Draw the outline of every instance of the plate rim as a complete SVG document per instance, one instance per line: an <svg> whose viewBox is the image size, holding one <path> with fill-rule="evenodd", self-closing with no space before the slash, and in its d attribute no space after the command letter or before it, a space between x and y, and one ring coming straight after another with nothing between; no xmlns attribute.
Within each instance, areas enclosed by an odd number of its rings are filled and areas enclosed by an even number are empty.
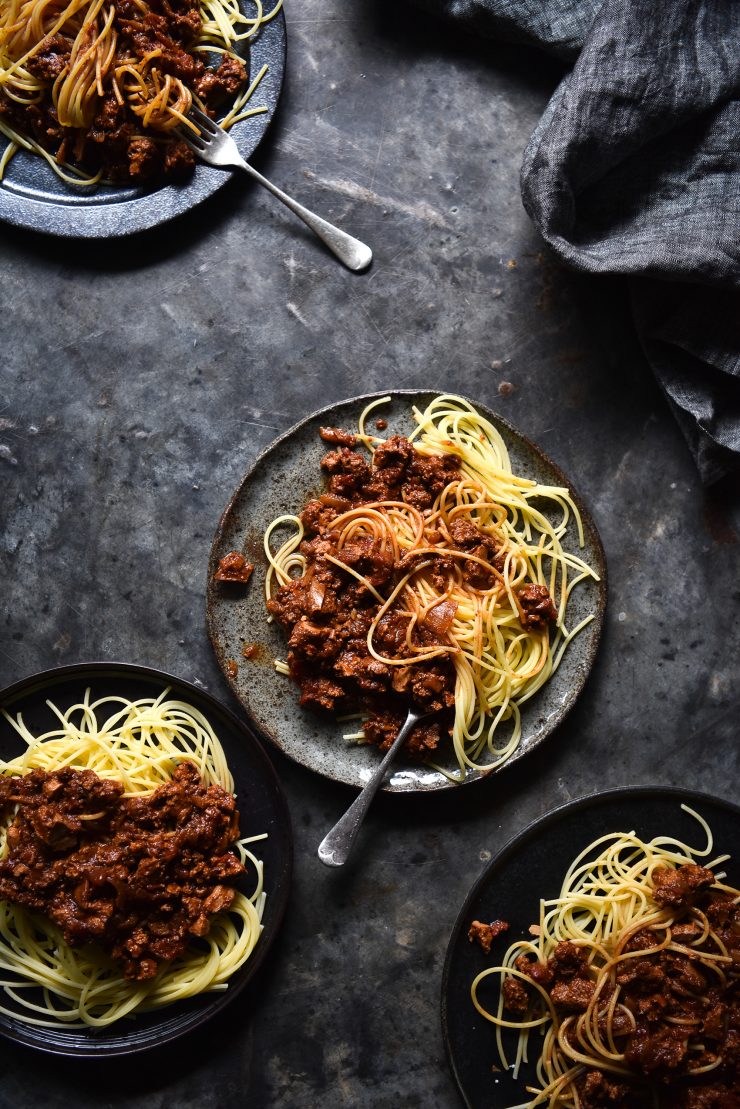
<svg viewBox="0 0 740 1109"><path fill-rule="evenodd" d="M550 825L570 814L621 798L643 798L658 797L668 800L672 798L690 804L710 803L732 812L740 824L740 805L721 797L701 791L674 786L640 785L629 785L600 790L574 798L542 814L528 823L523 829L513 834L488 862L468 890L451 928L442 971L440 993L440 1013L442 1034L448 1065L458 1091L467 1109L475 1109L465 1092L452 1050L447 999L451 967L456 947L470 913L470 907L487 881L491 872L505 864L518 848L527 844L540 833L545 832ZM539 904L539 898L535 894L533 904Z"/></svg>
<svg viewBox="0 0 740 1109"><path fill-rule="evenodd" d="M213 1011L201 1016L196 1015L185 1026L166 1030L164 1035L145 1043L131 1042L104 1044L91 1035L88 1047L39 1042L26 1032L21 1021L18 1029L5 1027L6 1017L0 1013L0 1035L6 1040L49 1055L79 1059L106 1059L151 1051L191 1034L220 1014L253 980L261 969L284 922L290 896L294 866L294 837L289 807L279 775L261 740L248 723L240 719L228 705L222 703L209 691L188 680L155 667L112 660L92 660L49 668L23 677L0 690L0 709L12 709L12 702L35 687L42 687L68 680L85 680L86 675L114 673L125 679L174 684L222 713L236 732L249 739L265 771L274 805L280 812L285 854L272 898L273 921L269 935L261 936L244 968L245 973L233 990L228 989L214 995ZM167 1014L169 1005L151 1012ZM68 1029L77 1033L84 1033L84 1029ZM64 1033L63 1027L53 1031ZM105 1028L98 1035L105 1034Z"/></svg>
<svg viewBox="0 0 740 1109"><path fill-rule="evenodd" d="M200 207L233 179L236 171L225 171L197 161L193 176L181 184L169 182L151 189L143 188L138 195L122 201L108 194L98 203L76 205L18 192L0 182L0 223L40 235L45 239L104 241L128 238L162 227ZM248 159L259 149L272 126L280 104L285 84L287 56L287 23L284 3L262 32L267 38L267 45L278 53L277 73L278 84L263 125L251 145L247 143L240 153ZM156 198L168 190L171 200L163 214ZM121 219L111 227L108 220L102 218L102 211L117 212ZM187 197L194 187L197 193L193 198ZM52 226L56 217L60 226ZM255 40L255 46L260 42L262 35ZM234 132L239 146L238 131Z"/></svg>
<svg viewBox="0 0 740 1109"><path fill-rule="evenodd" d="M244 490L270 455L313 421L338 409L388 396L391 400L424 396L458 396L490 418L516 440L523 442L554 475L565 484L581 515L585 534L593 545L597 556L599 579L596 583L597 595L592 631L592 639L585 664L575 683L570 687L568 701L554 726L533 745L516 753L495 770L483 772L462 782L445 781L434 787L393 789L388 776L380 787L384 795L407 794L437 796L440 792L475 786L495 777L531 754L562 725L578 701L593 670L603 633L608 594L608 572L603 542L595 522L580 493L560 467L543 449L507 419L482 402L460 393L434 389L394 388L346 397L312 411L276 437L261 450L239 482L218 519L207 562L206 599L206 630L223 678L257 734L297 765L338 784L358 786L327 774L299 758L291 751L285 750L269 732L263 728L240 697L235 680L224 664L218 644L214 605L215 590L213 576L218 564L218 552L227 523Z"/></svg>

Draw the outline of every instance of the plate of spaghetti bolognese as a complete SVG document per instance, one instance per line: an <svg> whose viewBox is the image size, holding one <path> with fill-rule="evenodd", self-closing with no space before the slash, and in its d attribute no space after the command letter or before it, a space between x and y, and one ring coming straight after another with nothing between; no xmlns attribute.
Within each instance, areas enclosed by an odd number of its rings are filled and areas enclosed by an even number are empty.
<svg viewBox="0 0 740 1109"><path fill-rule="evenodd" d="M26 1046L58 1055L101 1057L149 1050L202 1026L242 992L262 964L281 923L287 902L292 864L292 836L286 801L271 763L250 730L201 688L153 669L126 664L92 663L63 667L24 679L0 693L0 1034Z"/></svg>
<svg viewBox="0 0 740 1109"><path fill-rule="evenodd" d="M248 158L257 148L274 117L284 76L286 35L282 0L165 0L70 0L51 7L37 0L7 0L0 11L0 218L11 224L65 237L108 238L133 234L160 225L201 203L226 183L230 175L197 162L177 131L193 126L186 117L194 103L230 129L243 157Z"/></svg>
<svg viewBox="0 0 740 1109"><path fill-rule="evenodd" d="M537 820L507 844L491 861L466 898L449 940L442 985L442 1022L449 1063L468 1109L567 1109L614 1105L616 1109L733 1105L739 1076L737 1001L740 930L740 867L735 851L740 830L740 809L728 801L683 789L641 787L612 790L571 802Z"/></svg>
<svg viewBox="0 0 740 1109"><path fill-rule="evenodd" d="M342 401L307 418L264 451L230 500L215 535L208 572L207 615L211 640L226 678L258 730L294 760L335 780L362 787L412 705L429 717L413 731L406 755L384 787L393 792L438 790L478 780L521 757L552 733L580 694L597 650L605 603L605 560L596 528L580 497L556 465L514 428L484 406L453 395L396 391Z"/></svg>

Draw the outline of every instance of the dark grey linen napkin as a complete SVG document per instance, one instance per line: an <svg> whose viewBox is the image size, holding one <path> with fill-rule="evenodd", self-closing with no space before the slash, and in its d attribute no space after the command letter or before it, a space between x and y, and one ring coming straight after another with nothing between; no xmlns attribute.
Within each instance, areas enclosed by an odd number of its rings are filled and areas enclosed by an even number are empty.
<svg viewBox="0 0 740 1109"><path fill-rule="evenodd" d="M687 439L704 481L709 484L740 465L740 0L414 0L428 10L453 18L464 28L503 39L537 45L565 59L575 59L572 71L561 81L527 146L520 176L524 206L544 238L563 261L581 271L628 276L637 330L647 357Z"/></svg>

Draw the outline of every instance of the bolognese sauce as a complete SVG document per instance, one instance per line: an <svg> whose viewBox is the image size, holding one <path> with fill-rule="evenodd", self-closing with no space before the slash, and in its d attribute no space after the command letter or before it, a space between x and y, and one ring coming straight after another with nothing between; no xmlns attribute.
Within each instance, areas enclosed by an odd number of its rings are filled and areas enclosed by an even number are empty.
<svg viewBox="0 0 740 1109"><path fill-rule="evenodd" d="M361 533L342 540L342 521L353 508L407 504L428 521L435 501L449 484L461 478L459 460L452 454L421 454L406 437L393 436L377 446L370 462L354 449L359 439L342 429L322 427L321 439L336 447L322 458L321 466L328 478L326 492L308 503L300 514L304 537L299 550L306 562L303 575L279 587L266 603L270 613L284 628L288 637L288 668L300 688L300 705L315 711L335 713L363 712L365 740L385 750L394 739L410 707L436 716L416 725L407 742L407 750L421 757L435 750L451 724L455 700L456 669L449 653L415 662L415 656L450 646L449 632L458 604L448 599L432 605L421 620L414 619L402 599L386 608L386 603L403 577L420 569L443 594L450 575L458 568L463 583L475 589L489 589L504 565L497 540L467 519L455 519L444 534L432 522L425 529L423 550L395 557L390 546L377 537ZM522 626L543 627L557 615L546 586L530 586L520 592ZM367 646L371 628L375 652ZM402 663L398 666L381 660L377 655Z"/></svg>
<svg viewBox="0 0 740 1109"><path fill-rule="evenodd" d="M193 938L207 935L212 915L231 906L237 881L246 871L230 847L239 838L239 819L234 797L217 784L203 786L195 764L183 760L175 769L171 780L146 796L124 797L122 783L103 779L90 770L35 770L21 777L0 777L0 815L16 807L7 831L7 855L0 863L0 898L42 914L58 926L70 947L94 941L111 955L127 979L142 981L155 977L161 964L182 954Z"/></svg>

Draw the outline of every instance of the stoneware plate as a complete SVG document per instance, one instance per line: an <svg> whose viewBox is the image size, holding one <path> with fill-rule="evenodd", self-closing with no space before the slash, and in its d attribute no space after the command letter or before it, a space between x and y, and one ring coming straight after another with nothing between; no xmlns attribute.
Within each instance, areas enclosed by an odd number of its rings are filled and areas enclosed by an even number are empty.
<svg viewBox="0 0 740 1109"><path fill-rule="evenodd" d="M165 223L201 203L225 184L232 177L229 172L198 164L192 177L182 184L171 184L156 188L102 185L95 189L76 189L66 185L41 157L20 150L13 158L0 185L0 220L32 230L64 237L102 239L131 235ZM250 75L256 75L265 63L269 67L253 97L254 106L266 106L268 111L235 124L231 132L243 157L247 159L254 153L269 127L275 113L284 77L286 42L285 20L282 9L261 31L249 47L248 64ZM0 154L8 143L0 134ZM252 12L255 6L247 4L246 11Z"/></svg>
<svg viewBox="0 0 740 1109"><path fill-rule="evenodd" d="M295 761L334 780L361 788L379 762L377 749L345 743L342 737L343 726L330 717L321 717L299 707L296 685L273 669L274 658L286 658L286 642L280 626L266 623L264 584L267 563L263 548L263 533L271 521L281 514L297 514L306 502L324 489L320 460L330 447L318 435L323 424L355 429L361 412L372 399L389 394L375 394L339 402L310 416L283 435L259 457L234 494L219 523L212 547L208 573L207 616L210 639L227 680L257 729ZM591 611L596 617L572 642L557 672L540 693L522 706L522 742L509 763L521 758L551 734L577 700L594 660L602 626L606 589L603 551L595 526L569 480L543 452L493 412L473 400L478 410L490 419L505 439L515 472L547 484L568 485L584 519L585 546L581 554L600 575L600 582L584 582L571 596L572 627ZM417 792L456 788L440 771L400 760L383 788L391 792ZM408 434L413 428L411 406L424 408L438 393L395 390L390 403L374 411L372 420L382 416L389 424L383 435ZM241 551L256 567L247 589L213 582L219 559L232 550ZM468 770L466 783L481 778L481 772ZM451 759L438 759L453 770L458 769ZM244 646L250 647L255 657L244 658ZM573 548L577 549L577 538L568 533Z"/></svg>
<svg viewBox="0 0 740 1109"><path fill-rule="evenodd" d="M66 1056L106 1057L142 1051L167 1043L200 1026L218 1013L243 990L262 964L285 914L292 869L292 838L289 813L282 789L271 763L261 745L248 728L209 694L185 681L153 669L126 664L92 663L60 668L27 678L0 693L0 706L14 719L20 711L31 732L47 731L57 722L45 702L48 698L63 710L80 701L89 687L93 699L111 694L131 698L156 696L169 687L173 697L185 701L201 711L211 723L224 748L234 779L243 835L268 833L268 838L255 844L255 854L263 860L266 897L262 934L249 960L232 978L226 991L207 994L98 1029L36 1028L0 1012L0 1033L18 1042L43 1051ZM21 753L25 745L5 718L0 716L0 758L9 759ZM3 994L3 1007L12 1009L13 1001Z"/></svg>
<svg viewBox="0 0 740 1109"><path fill-rule="evenodd" d="M671 834L691 846L704 847L705 833L694 817L680 808L685 803L706 819L713 833L715 854L735 850L740 839L740 808L722 800L686 790L662 788L629 788L609 791L569 803L534 822L499 852L470 891L451 933L443 974L441 1012L449 1063L467 1109L502 1109L529 1100L524 1087L534 1081L538 1038L530 1039L530 1065L521 1071L518 1082L500 1068L495 1041L495 1026L478 1014L471 1001L470 988L475 976L487 967L499 964L510 943L527 936L529 926L539 920L539 900L557 896L570 863L594 839L610 832L635 831L642 839ZM502 918L511 928L496 939L488 956L466 936L474 919L488 921ZM740 856L722 864L731 884L740 886ZM498 976L492 976L490 994L480 993L480 1000L495 1005ZM516 1035L503 1039L511 1059Z"/></svg>

